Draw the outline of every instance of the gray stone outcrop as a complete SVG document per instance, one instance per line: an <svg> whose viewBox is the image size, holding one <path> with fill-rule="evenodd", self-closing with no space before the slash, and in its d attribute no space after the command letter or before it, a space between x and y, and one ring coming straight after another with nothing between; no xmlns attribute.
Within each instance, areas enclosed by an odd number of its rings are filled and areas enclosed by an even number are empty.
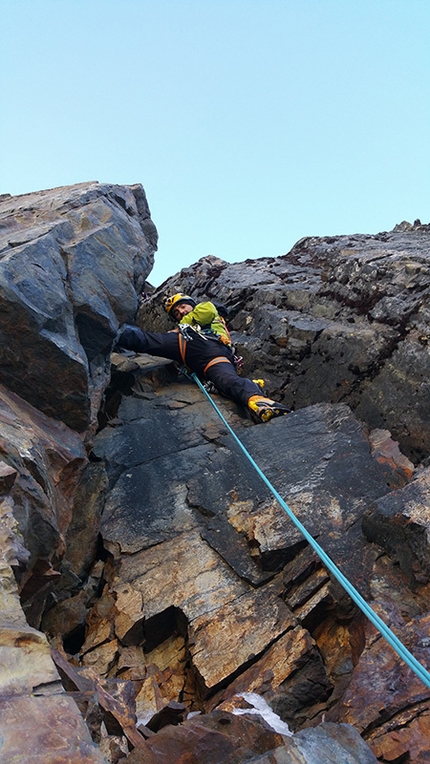
<svg viewBox="0 0 430 764"><path fill-rule="evenodd" d="M140 185L127 187L106 184L89 183L0 199L0 382L51 417L62 421L77 431L86 431L94 421L110 374L109 352L119 324L133 317L137 307L136 291L141 289L152 267L158 234L151 220L144 192Z"/></svg>
<svg viewBox="0 0 430 764"><path fill-rule="evenodd" d="M183 291L224 303L245 374L265 379L268 392L288 402L289 416L256 426L234 403L213 394L223 415L291 509L348 578L421 663L428 666L430 558L428 355L429 227L416 221L381 235L304 239L285 256L231 264L209 256L174 276L157 291L147 286L157 239L142 187L89 183L0 200L0 563L0 651L3 658L0 674L0 759L24 758L30 754L46 761L158 763L187 760L239 764L402 761L419 764L427 757L430 731L430 692L358 610L268 490L199 389L165 360L110 352L119 324L135 319L147 329L171 328L161 304L166 292Z"/></svg>

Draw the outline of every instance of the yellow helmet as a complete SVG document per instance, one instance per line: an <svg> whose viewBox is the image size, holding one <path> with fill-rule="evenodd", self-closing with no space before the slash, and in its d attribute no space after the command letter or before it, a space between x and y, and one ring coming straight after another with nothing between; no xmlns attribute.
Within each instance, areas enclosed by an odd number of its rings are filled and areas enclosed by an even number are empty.
<svg viewBox="0 0 430 764"><path fill-rule="evenodd" d="M195 307L197 303L193 298L185 294L181 293L177 293L167 298L164 303L164 307L167 313L171 316L172 309L182 303L190 304L193 307Z"/></svg>

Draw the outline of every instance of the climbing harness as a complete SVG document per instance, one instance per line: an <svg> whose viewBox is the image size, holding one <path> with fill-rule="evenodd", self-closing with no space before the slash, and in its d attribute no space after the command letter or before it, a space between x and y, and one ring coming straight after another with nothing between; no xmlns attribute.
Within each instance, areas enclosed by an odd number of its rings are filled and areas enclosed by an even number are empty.
<svg viewBox="0 0 430 764"><path fill-rule="evenodd" d="M242 375L243 357L236 355L234 347L232 343L231 335L224 317L218 313L216 317L218 321L223 327L224 334L220 333L213 329L212 324L202 325L195 322L191 324L183 324L179 323L178 328L185 341L180 340L180 353L183 365L185 364L186 341L192 341L196 335L207 341L213 341L220 343L231 351L231 358L218 361L219 357L215 359L205 368L208 368L215 363L227 361L233 364L238 375ZM169 298L165 301L165 309L172 318L172 312L176 306L182 303L188 303L192 306L196 305L195 300L187 295L179 293Z"/></svg>
<svg viewBox="0 0 430 764"><path fill-rule="evenodd" d="M292 521L317 554L326 567L339 582L355 603L373 624L400 657L428 688L430 688L430 672L414 657L393 632L377 614L349 581L301 523L273 486L254 460L228 423L225 418L200 381L197 375L193 371L190 375L186 370L182 369L183 373L195 382L206 396L225 426L255 470Z"/></svg>
<svg viewBox="0 0 430 764"><path fill-rule="evenodd" d="M183 368L186 367L186 346L188 341L192 341L196 334L208 342L212 340L219 341L223 345L231 350L231 357L221 356L216 356L207 363L203 370L203 374L214 365L221 363L229 363L234 365L238 374L242 365L243 359L235 355L232 348L226 343L213 331L207 332L203 331L199 325L178 325L178 338L179 350Z"/></svg>

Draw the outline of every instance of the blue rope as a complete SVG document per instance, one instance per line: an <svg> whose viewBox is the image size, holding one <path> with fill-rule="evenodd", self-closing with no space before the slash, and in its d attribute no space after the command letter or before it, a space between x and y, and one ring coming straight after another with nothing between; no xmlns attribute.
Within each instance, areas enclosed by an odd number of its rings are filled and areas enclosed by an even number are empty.
<svg viewBox="0 0 430 764"><path fill-rule="evenodd" d="M211 404L253 467L292 521L315 551L326 567L340 583L347 593L393 648L398 655L414 672L429 689L430 687L430 674L410 652L364 599L320 546L297 518L292 511L261 470L230 426L223 415L202 384L195 373L185 374L193 379L206 396Z"/></svg>

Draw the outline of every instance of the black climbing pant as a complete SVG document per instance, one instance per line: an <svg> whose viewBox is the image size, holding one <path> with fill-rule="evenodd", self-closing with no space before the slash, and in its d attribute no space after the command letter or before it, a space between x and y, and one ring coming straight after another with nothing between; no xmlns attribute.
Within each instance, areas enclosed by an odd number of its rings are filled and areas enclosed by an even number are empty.
<svg viewBox="0 0 430 764"><path fill-rule="evenodd" d="M140 353L147 353L155 356L167 358L186 366L196 373L200 378L211 381L220 393L246 406L249 398L256 395L262 395L261 388L249 378L238 376L233 361L233 353L230 347L224 345L216 339L202 335L192 330L188 330L185 337L182 333L171 332L161 333L142 331L137 327L125 324L116 342L117 346Z"/></svg>

